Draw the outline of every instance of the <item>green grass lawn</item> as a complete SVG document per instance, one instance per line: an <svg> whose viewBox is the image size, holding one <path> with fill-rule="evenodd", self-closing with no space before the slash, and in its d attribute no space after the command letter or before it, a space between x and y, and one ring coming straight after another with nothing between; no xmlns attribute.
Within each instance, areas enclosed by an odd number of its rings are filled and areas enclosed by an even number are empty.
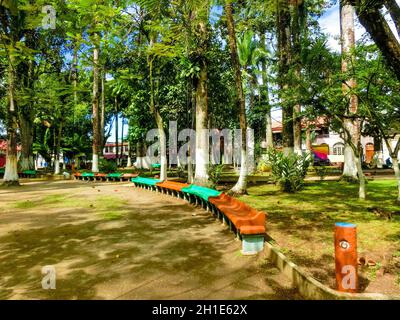
<svg viewBox="0 0 400 320"><path fill-rule="evenodd" d="M358 250L359 256L367 256L388 269L397 278L400 274L399 268L392 268L393 259L400 254L400 206L395 203L397 189L396 180L374 180L367 183L367 200L363 201L358 199L358 185L334 181L308 181L304 189L297 193L291 194L281 192L278 186L269 184L250 186L248 190L249 194L241 197L243 201L256 208L268 212L267 223L267 232L275 241L277 246L298 264L304 267L315 277L332 285L334 265L333 229L335 222L349 222L357 224L358 236ZM387 219L384 214L377 214L376 212L392 212L393 216L391 220ZM374 275L369 269L366 275L370 282L374 280ZM395 285L400 289L399 284Z"/></svg>

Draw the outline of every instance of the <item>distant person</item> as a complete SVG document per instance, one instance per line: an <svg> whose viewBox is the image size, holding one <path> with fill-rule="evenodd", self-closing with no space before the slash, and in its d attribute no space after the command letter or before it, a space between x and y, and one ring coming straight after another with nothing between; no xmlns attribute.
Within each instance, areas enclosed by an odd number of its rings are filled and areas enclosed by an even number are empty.
<svg viewBox="0 0 400 320"><path fill-rule="evenodd" d="M392 163L390 157L386 159L386 164L390 169L392 167Z"/></svg>

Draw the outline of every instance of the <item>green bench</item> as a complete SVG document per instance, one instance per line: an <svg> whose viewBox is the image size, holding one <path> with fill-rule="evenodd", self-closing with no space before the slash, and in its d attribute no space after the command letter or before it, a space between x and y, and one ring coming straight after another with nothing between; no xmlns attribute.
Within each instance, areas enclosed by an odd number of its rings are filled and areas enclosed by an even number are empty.
<svg viewBox="0 0 400 320"><path fill-rule="evenodd" d="M157 164L152 164L152 168L157 169L161 168L161 164L155 163Z"/></svg>
<svg viewBox="0 0 400 320"><path fill-rule="evenodd" d="M19 174L23 177L29 178L30 177L36 177L37 175L37 171L35 170L25 170L23 171Z"/></svg>
<svg viewBox="0 0 400 320"><path fill-rule="evenodd" d="M203 208L207 209L208 212L210 208L210 206L208 200L209 197L217 197L222 193L218 191L217 190L191 184L190 186L183 188L182 189L182 193L183 192L187 200L191 203L195 203L196 205L201 204Z"/></svg>
<svg viewBox="0 0 400 320"><path fill-rule="evenodd" d="M106 175L106 180L108 181L112 180L113 181L117 181L115 180L121 181L121 179L123 175L122 173L110 173Z"/></svg>
<svg viewBox="0 0 400 320"><path fill-rule="evenodd" d="M89 181L93 179L94 181L95 177L95 174L91 172L86 172L82 173L80 177L83 179L81 180L87 180Z"/></svg>
<svg viewBox="0 0 400 320"><path fill-rule="evenodd" d="M157 191L157 189L156 184L162 181L160 180L152 178L135 177L137 178L132 178L131 181L132 182L137 186L143 188Z"/></svg>

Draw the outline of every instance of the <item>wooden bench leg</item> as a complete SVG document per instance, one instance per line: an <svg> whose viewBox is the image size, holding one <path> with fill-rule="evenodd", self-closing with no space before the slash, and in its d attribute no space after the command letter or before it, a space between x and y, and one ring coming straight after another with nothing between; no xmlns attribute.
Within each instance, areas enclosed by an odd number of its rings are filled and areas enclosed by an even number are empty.
<svg viewBox="0 0 400 320"><path fill-rule="evenodd" d="M257 254L257 253L262 251L264 247L264 235L242 235L242 251L241 251L243 255L252 255Z"/></svg>

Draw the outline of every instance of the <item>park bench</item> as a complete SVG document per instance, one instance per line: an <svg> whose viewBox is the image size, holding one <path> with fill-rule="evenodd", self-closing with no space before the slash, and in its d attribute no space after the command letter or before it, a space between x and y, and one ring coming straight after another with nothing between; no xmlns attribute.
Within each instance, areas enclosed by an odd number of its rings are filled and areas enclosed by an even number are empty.
<svg viewBox="0 0 400 320"><path fill-rule="evenodd" d="M73 174L74 179L78 180L82 179L82 174L79 172L77 172Z"/></svg>
<svg viewBox="0 0 400 320"><path fill-rule="evenodd" d="M218 196L222 193L218 191L217 190L191 184L191 185L182 189L187 200L191 203L195 203L196 205L201 204L202 207L208 210L209 210L208 199L210 197L216 197Z"/></svg>
<svg viewBox="0 0 400 320"><path fill-rule="evenodd" d="M161 164L155 163L157 164L152 164L152 168L155 169L159 169L161 166Z"/></svg>
<svg viewBox="0 0 400 320"><path fill-rule="evenodd" d="M110 173L106 175L106 180L108 181L112 180L110 181L121 181L121 179L123 175L122 173Z"/></svg>
<svg viewBox="0 0 400 320"><path fill-rule="evenodd" d="M35 178L37 175L37 171L35 170L25 170L18 174L22 178L32 178L30 177Z"/></svg>
<svg viewBox="0 0 400 320"><path fill-rule="evenodd" d="M171 181L162 181L151 178L136 177L131 180L136 186L152 190L159 190L169 194L178 196L182 195L191 203L200 204L206 209L216 215L224 224L228 224L230 229L235 232L238 239L242 240L242 252L244 255L253 254L262 251L264 246L266 214L251 207L239 200L226 194L210 188Z"/></svg>
<svg viewBox="0 0 400 320"><path fill-rule="evenodd" d="M147 189L156 191L157 189L156 184L162 181L153 178L149 178L137 177L136 178L132 178L131 181L132 182L136 185L135 186Z"/></svg>
<svg viewBox="0 0 400 320"><path fill-rule="evenodd" d="M209 197L209 202L211 205L211 211L225 223L229 224L230 230L234 231L238 238L242 240L242 252L245 254L250 254L261 251L263 248L264 242L265 226L266 214L251 207L239 200L224 193L223 193L216 197Z"/></svg>
<svg viewBox="0 0 400 320"><path fill-rule="evenodd" d="M95 180L95 174L91 172L85 172L81 174L82 181L83 180L88 180L86 181Z"/></svg>
<svg viewBox="0 0 400 320"><path fill-rule="evenodd" d="M156 183L157 188L163 193L166 193L171 195L175 195L180 198L183 198L183 194L182 189L189 186L189 184L172 181L167 181L167 180L162 182Z"/></svg>
<svg viewBox="0 0 400 320"><path fill-rule="evenodd" d="M94 176L94 181L100 180L98 181L104 181L106 180L106 176L108 176L104 173L96 173Z"/></svg>

